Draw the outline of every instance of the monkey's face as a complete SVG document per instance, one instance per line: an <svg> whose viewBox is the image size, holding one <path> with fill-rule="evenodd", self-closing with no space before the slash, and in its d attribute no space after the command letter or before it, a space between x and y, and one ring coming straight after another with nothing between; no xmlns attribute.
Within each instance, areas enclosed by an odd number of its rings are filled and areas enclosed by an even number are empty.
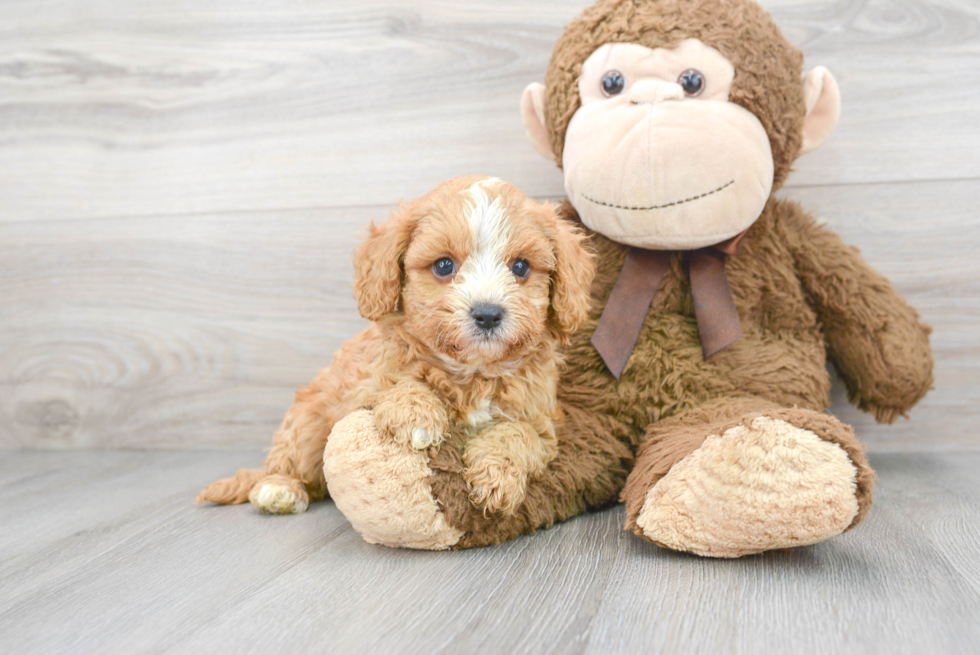
<svg viewBox="0 0 980 655"><path fill-rule="evenodd" d="M584 62L579 82L581 105L567 126L562 160L567 194L586 226L623 244L652 249L694 249L717 244L742 233L760 216L773 187L774 165L769 138L762 124L752 113L728 100L735 73L732 63L717 50L692 37L673 49L653 49L633 43L611 43L601 46Z"/></svg>

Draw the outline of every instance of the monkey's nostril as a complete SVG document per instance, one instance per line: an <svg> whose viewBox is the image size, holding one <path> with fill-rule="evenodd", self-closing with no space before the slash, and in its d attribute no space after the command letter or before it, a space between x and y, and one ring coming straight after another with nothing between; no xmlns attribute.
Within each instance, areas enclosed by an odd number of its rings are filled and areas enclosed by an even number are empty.
<svg viewBox="0 0 980 655"><path fill-rule="evenodd" d="M489 332L500 325L504 315L504 311L502 307L486 303L480 303L472 308L471 315L478 329Z"/></svg>
<svg viewBox="0 0 980 655"><path fill-rule="evenodd" d="M633 85L629 92L629 101L635 105L655 105L664 101L681 100L686 96L680 84L662 81L640 80Z"/></svg>

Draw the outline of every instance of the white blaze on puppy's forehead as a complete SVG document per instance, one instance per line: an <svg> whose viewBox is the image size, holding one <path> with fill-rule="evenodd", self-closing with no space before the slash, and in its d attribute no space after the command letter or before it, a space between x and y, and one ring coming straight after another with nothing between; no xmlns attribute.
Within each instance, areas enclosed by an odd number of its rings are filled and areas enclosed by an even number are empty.
<svg viewBox="0 0 980 655"><path fill-rule="evenodd" d="M494 186L501 184L497 178L490 178L474 183L469 190L472 201L469 217L473 238L473 253L480 254L490 251L502 257L504 248L509 237L509 231L504 210L499 193L492 193Z"/></svg>
<svg viewBox="0 0 980 655"><path fill-rule="evenodd" d="M461 267L456 282L461 298L469 304L484 303L502 304L506 299L506 291L509 280L509 271L505 260L506 248L510 235L510 227L506 211L495 187L501 182L493 177L475 183L467 190L471 198L468 219L472 236L470 253Z"/></svg>

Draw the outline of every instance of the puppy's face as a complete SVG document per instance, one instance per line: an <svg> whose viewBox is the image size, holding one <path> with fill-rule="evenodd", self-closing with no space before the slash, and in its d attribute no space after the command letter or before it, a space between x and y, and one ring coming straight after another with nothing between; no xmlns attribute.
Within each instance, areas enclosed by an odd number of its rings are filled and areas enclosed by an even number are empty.
<svg viewBox="0 0 980 655"><path fill-rule="evenodd" d="M453 361L476 366L518 358L546 338L565 338L587 316L589 292L594 267L577 231L557 217L551 205L535 203L509 184L486 178L458 178L445 183L426 196L404 207L363 245L355 259L359 269L363 259L370 258L373 262L366 276L382 273L381 258L397 265L399 298L390 309L401 308L403 327L432 350ZM360 284L359 300L364 313L366 285ZM388 294L396 288L389 284Z"/></svg>
<svg viewBox="0 0 980 655"><path fill-rule="evenodd" d="M405 283L402 299L406 328L430 347L455 360L468 363L495 362L519 355L529 346L540 342L546 331L550 299L551 277L555 268L555 254L546 233L550 217L543 208L530 203L512 188L491 180L483 180L443 195L419 220L404 258Z"/></svg>

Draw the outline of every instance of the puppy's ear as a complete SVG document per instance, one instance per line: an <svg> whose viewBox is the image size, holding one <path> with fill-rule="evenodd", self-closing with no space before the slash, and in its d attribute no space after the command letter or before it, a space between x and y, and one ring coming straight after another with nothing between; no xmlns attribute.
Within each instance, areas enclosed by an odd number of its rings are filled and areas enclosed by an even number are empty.
<svg viewBox="0 0 980 655"><path fill-rule="evenodd" d="M559 217L554 207L549 205L548 208L554 216L555 233L554 244L556 263L552 281L552 294L551 301L553 314L563 341L567 342L569 336L576 331L588 317L590 308L590 295L591 285L596 272L594 256L586 247L587 238L577 227Z"/></svg>
<svg viewBox="0 0 980 655"><path fill-rule="evenodd" d="M361 315L368 320L377 321L397 310L402 286L402 260L410 242L413 229L417 222L417 218L411 208L402 203L398 212L393 212L389 220L379 226L371 223L368 236L355 251L353 256L354 272L353 292Z"/></svg>

